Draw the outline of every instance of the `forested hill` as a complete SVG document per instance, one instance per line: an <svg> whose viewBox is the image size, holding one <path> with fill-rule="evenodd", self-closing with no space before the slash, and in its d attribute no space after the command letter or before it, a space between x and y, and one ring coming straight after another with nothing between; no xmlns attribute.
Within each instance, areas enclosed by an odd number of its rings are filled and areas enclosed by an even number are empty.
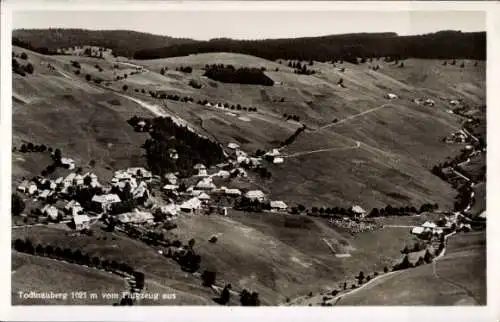
<svg viewBox="0 0 500 322"><path fill-rule="evenodd" d="M412 36L399 36L394 33L369 33L334 35L329 36L287 39L245 40L215 39L208 41L198 41L181 44L176 44L154 49L145 49L135 52L134 59L150 59L180 56L198 53L217 52L231 52L247 54L272 60L281 59L291 59L327 61L337 59L352 60L352 57L372 57L391 56L395 58L401 57L447 59L486 59L486 32L463 33L459 31L442 31L436 33Z"/></svg>
<svg viewBox="0 0 500 322"><path fill-rule="evenodd" d="M311 60L326 61L337 59L352 61L354 57L375 57L390 56L396 58L405 57L447 59L486 59L486 32L463 33L459 31L441 31L436 33L413 36L399 36L395 33L368 33L348 34L301 38L252 40L234 40L225 38L213 39L209 41L198 41L190 39L183 39L125 30L48 29L19 29L13 31L13 44L25 48L45 54L55 53L58 48L88 45L110 48L118 55L140 59L149 59L162 58L209 52L230 52L247 54L272 60L281 59Z"/></svg>
<svg viewBox="0 0 500 322"><path fill-rule="evenodd" d="M66 48L86 45L102 47L112 49L114 53L121 56L130 57L137 51L151 49L168 46L176 44L183 44L193 42L193 40L176 38L133 31L123 30L97 30L75 29L17 29L13 31L13 44L28 49L45 54L55 53L58 48Z"/></svg>

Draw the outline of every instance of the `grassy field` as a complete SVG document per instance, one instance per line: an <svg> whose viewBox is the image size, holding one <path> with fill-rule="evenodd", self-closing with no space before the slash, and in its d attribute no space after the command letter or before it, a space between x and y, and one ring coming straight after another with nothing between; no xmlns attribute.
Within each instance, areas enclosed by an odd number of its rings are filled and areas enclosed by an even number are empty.
<svg viewBox="0 0 500 322"><path fill-rule="evenodd" d="M211 269L217 271L217 278L230 283L237 289L245 288L258 291L264 304L276 304L285 302L286 298L300 297L310 292L316 293L330 291L345 280L351 280L361 269L368 274L383 271L384 266L389 266L400 260L401 255L400 251L405 244L413 245L414 237L410 235L408 229L392 228L362 233L354 237L346 233L334 229L322 219L290 215L263 213L244 213L232 211L228 217L212 216L182 218L176 233L183 239L195 238L196 242L195 248L202 257L202 269ZM325 241L335 246L339 254L349 253L350 257L335 257ZM219 238L215 244L207 242L214 235Z"/></svg>
<svg viewBox="0 0 500 322"><path fill-rule="evenodd" d="M26 51L36 73L23 77L13 74L13 144L17 146L26 141L60 148L65 156L75 159L77 165L94 172L105 182L117 168L145 165L141 147L148 134L136 133L125 121L134 115L149 117L154 115L126 96L155 104L160 111L183 119L198 132L224 144L237 141L246 152L275 147L297 130L299 124L285 121L283 113L297 115L308 128L283 152L287 154L329 148L341 149L287 158L284 164L267 164L273 178L264 182L251 174L248 179L238 179L226 186L257 187L269 193L272 199L281 199L291 206L301 203L308 207L347 207L358 204L369 211L372 207L410 205L418 207L425 202L438 203L443 210L452 205L456 193L449 185L429 172L432 166L455 154L462 146L443 144L440 139L461 126L462 120L446 112L449 99L463 98L467 104L483 104L485 100L485 70L482 64L475 68L470 62L463 68L442 65L441 61L407 59L404 69L378 61L381 69L375 73L366 65L341 64L347 69L342 73L330 64L314 63L317 74L312 76L298 75L285 65L250 56L227 53L217 53L135 62L145 67L146 71L132 75L133 66L122 64L116 69L110 56L105 60L72 56L45 56L14 47L14 52ZM244 214L236 212L227 217L182 217L175 232L184 241L195 238L195 249L202 255L202 269L215 269L219 280L231 282L235 287L258 291L263 304L276 304L307 293L329 290L361 271L378 272L401 258L400 250L415 241L408 228L386 228L353 236L331 227L324 220L273 214ZM108 258L127 262L133 267L147 272L148 286L153 290L177 290L179 295L174 304L210 304L214 292L201 286L200 280L180 270L177 264L163 257L144 245L121 235L97 231L93 237L74 235L53 227L34 227L13 230L13 238L31 237L34 243L63 245ZM220 83L203 77L203 66L215 63L267 68L266 74L280 84L271 87ZM49 155L13 153L13 186L25 177L37 174L50 163ZM257 107L257 112L215 110L195 104L155 100L147 95L150 90L163 90L169 93L212 102ZM437 104L433 108L416 105L411 101L415 98L434 98ZM367 113L317 132L316 128L360 113ZM352 257L338 258L327 246L325 238L341 253L348 252ZM100 87L86 81L85 74L104 80ZM402 97L390 104L383 96L390 91ZM191 74L178 73L174 68L188 65L194 68ZM70 60L80 61L81 75L76 75ZM188 84L192 78L204 86L196 90ZM207 241L214 233L220 237L215 245ZM114 76L126 74L127 78L115 82ZM344 79L345 89L336 85L340 78ZM163 76L158 73L163 66L169 69ZM94 169L88 166L91 160L97 161Z"/></svg>
<svg viewBox="0 0 500 322"><path fill-rule="evenodd" d="M127 285L123 279L112 274L93 269L71 264L55 261L50 259L14 252L12 253L12 285L11 292L13 305L41 305L45 304L60 305L75 305L79 304L90 305L112 305L117 300L108 300L102 297L101 292L112 293L120 293L127 290ZM18 292L32 292L43 292L68 293L67 300L59 299L21 299ZM82 291L87 292L87 299L72 298L71 292L77 292ZM97 299L90 299L90 292L99 294Z"/></svg>
<svg viewBox="0 0 500 322"><path fill-rule="evenodd" d="M475 232L473 233L459 234L450 238L447 247L447 254L437 261L435 273L432 264L426 265L389 275L350 295L344 296L336 305L486 305L486 267L485 232Z"/></svg>
<svg viewBox="0 0 500 322"><path fill-rule="evenodd" d="M94 236L76 234L53 227L39 226L12 230L12 239L23 238L30 238L34 245L40 244L58 246L65 248L78 249L92 256L98 256L104 259L113 260L127 263L137 270L146 272L146 279L151 280L152 285L159 288L170 288L178 290L179 298L175 303L180 304L182 300L184 305L195 304L210 301L213 292L201 286L200 280L182 271L174 261L167 259L141 242L133 240L121 234L104 232L99 228L94 229Z"/></svg>

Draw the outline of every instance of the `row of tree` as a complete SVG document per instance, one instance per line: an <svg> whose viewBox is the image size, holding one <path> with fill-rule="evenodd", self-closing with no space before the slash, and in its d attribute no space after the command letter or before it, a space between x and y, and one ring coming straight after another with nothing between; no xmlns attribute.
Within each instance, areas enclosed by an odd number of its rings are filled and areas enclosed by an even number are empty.
<svg viewBox="0 0 500 322"><path fill-rule="evenodd" d="M16 251L33 255L42 256L62 260L81 265L86 265L91 267L100 268L109 271L120 271L133 276L136 271L129 264L101 258L96 256L92 257L92 256L79 250L73 250L69 248L63 248L50 245L45 246L40 244L34 245L30 239L17 239L13 242L12 246Z"/></svg>
<svg viewBox="0 0 500 322"><path fill-rule="evenodd" d="M32 64L28 62L28 63L23 65L18 62L15 58L12 58L12 70L13 72L22 76L26 76L26 74L33 74L34 70L34 68Z"/></svg>

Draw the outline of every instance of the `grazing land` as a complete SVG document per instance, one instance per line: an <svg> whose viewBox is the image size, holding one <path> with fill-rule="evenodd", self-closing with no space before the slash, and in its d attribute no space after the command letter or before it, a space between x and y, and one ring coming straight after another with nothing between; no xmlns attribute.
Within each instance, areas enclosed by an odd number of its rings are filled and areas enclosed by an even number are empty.
<svg viewBox="0 0 500 322"><path fill-rule="evenodd" d="M364 37L350 35L364 44L363 52L346 54L329 49L320 54L275 57L275 40L262 41L270 47L248 48L261 42L213 41L214 53L198 41L118 31L96 32L77 30L59 32L22 30L14 33L13 59L17 64L13 70L12 231L12 295L14 304L61 304L56 301L16 301L19 289L64 291L84 288L87 292L130 291L137 296L152 293L176 294L168 298L135 300L128 304L128 298L94 301L71 298L66 304L203 305L482 305L486 303L485 220L476 218L486 209L486 87L484 55L475 46L482 34L437 33L441 37L471 42L452 46L459 54L439 54L442 46L427 53L411 44L420 40L434 45L437 35L401 38L394 50L410 54L375 54ZM397 35L377 34L374 39L382 41L381 52L387 51ZM334 36L316 39L319 45L339 40ZM122 42L123 34L137 41L129 48ZM399 48L405 42L412 50ZM287 40L281 46L293 46Z"/></svg>

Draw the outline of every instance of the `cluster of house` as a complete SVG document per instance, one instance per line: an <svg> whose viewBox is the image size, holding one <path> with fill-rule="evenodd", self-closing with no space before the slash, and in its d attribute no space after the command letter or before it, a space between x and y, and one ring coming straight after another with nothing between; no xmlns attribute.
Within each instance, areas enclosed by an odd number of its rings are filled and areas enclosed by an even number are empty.
<svg viewBox="0 0 500 322"><path fill-rule="evenodd" d="M198 182L181 192L179 190L178 179L176 175L172 173L166 174L164 177L168 183L163 186L163 190L173 195L187 197L189 198L178 205L172 204L158 208L161 212L170 217L178 216L178 212L193 214L198 214L203 210L209 208L211 195L221 195L234 198L244 196L251 200L256 200L263 203L266 199L266 195L261 190L251 190L244 193L239 189L235 188L230 188L223 186L217 187L213 181L213 177L227 178L233 174L242 176L246 176L246 171L240 168L236 168L230 171L222 170L209 175L205 166L199 163L193 167L197 172L196 176L199 177ZM284 211L289 207L282 201L271 201L271 209L274 211Z"/></svg>
<svg viewBox="0 0 500 322"><path fill-rule="evenodd" d="M456 132L453 133L449 136L445 138L445 142L448 143L464 143L466 142L468 138L468 134L462 129L461 129Z"/></svg>
<svg viewBox="0 0 500 322"><path fill-rule="evenodd" d="M435 236L439 236L443 234L445 230L450 229L454 227L458 230L471 230L471 225L461 220L460 221L461 215L459 212L457 212L451 215L443 217L444 226L440 227L435 223L430 221L426 221L423 225L412 228L411 233L415 235L420 236L424 234L430 234Z"/></svg>
<svg viewBox="0 0 500 322"><path fill-rule="evenodd" d="M281 154L279 150L279 149L274 148L267 152L266 152L264 156L272 158L272 162L275 164L280 164L284 162L284 158L281 156L279 155Z"/></svg>
<svg viewBox="0 0 500 322"><path fill-rule="evenodd" d="M73 172L69 173L66 177L60 177L54 180L38 177L31 181L24 180L17 188L17 190L31 196L35 201L39 200L46 201L49 197L53 197L55 202L61 196L68 195L69 189L86 186L94 188L103 188L103 194L95 195L92 197L91 202L95 209L103 213L109 211L113 205L122 201L118 194L110 193L113 186L121 190L128 188L133 199L149 198L150 194L147 184L152 178L152 174L145 169L136 167L116 171L111 181L111 187L102 187L96 175L92 173L81 174ZM84 208L75 200L70 200L61 211L52 203L46 204L41 210L42 214L55 221L62 217L71 217L76 229L80 230L88 227L92 219L86 214L84 214ZM73 165L70 169L74 168L74 163L70 158L68 163ZM67 161L63 157L61 161Z"/></svg>
<svg viewBox="0 0 500 322"><path fill-rule="evenodd" d="M412 101L418 105L431 106L431 107L435 106L435 101L429 98L425 99L417 99L419 98L415 99Z"/></svg>
<svg viewBox="0 0 500 322"><path fill-rule="evenodd" d="M37 177L32 181L24 180L17 188L18 191L25 193L36 199L46 200L50 197L60 193L64 194L68 193L68 189L71 187L81 186L85 185L85 180L92 187L99 187L101 186L96 175L92 173L78 174L73 172L65 177L60 177L54 180L41 177Z"/></svg>
<svg viewBox="0 0 500 322"><path fill-rule="evenodd" d="M433 235L439 235L443 234L443 229L447 227L438 227L434 222L426 221L425 223L420 226L419 226L412 228L411 233L418 236L423 234L426 233L430 233Z"/></svg>

